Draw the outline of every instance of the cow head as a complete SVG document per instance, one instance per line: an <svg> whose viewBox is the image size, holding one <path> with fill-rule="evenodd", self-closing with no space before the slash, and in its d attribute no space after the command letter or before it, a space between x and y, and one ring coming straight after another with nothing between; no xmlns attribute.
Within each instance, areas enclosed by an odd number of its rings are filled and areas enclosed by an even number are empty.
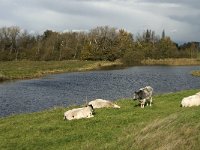
<svg viewBox="0 0 200 150"><path fill-rule="evenodd" d="M89 107L92 112L93 115L95 113L94 110L93 106L91 104L86 106Z"/></svg>
<svg viewBox="0 0 200 150"><path fill-rule="evenodd" d="M138 90L140 91L135 91L133 96L133 100L138 100L142 99L143 90Z"/></svg>
<svg viewBox="0 0 200 150"><path fill-rule="evenodd" d="M94 110L93 106L91 104L86 106L89 107L93 110Z"/></svg>

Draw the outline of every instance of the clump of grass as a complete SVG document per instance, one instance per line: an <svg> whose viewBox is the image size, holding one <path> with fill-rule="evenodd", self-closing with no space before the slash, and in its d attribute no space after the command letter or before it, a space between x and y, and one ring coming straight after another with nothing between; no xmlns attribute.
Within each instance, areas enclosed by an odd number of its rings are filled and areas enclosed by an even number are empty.
<svg viewBox="0 0 200 150"><path fill-rule="evenodd" d="M69 121L63 121L63 113L70 108L57 108L35 113L12 116L0 119L0 149L96 149L152 149L199 149L200 143L200 126L199 117L200 111L199 107L183 108L179 107L181 101L183 97L194 94L200 90L191 90L175 93L159 95L153 97L154 103L152 107L147 107L143 109L136 107L137 102L130 99L125 99L115 102L122 107L119 109L113 109L109 108L105 109L96 109L94 118Z"/></svg>
<svg viewBox="0 0 200 150"><path fill-rule="evenodd" d="M182 58L170 58L166 59L147 59L142 61L141 63L144 65L170 65L175 66L190 65L200 65L200 61L198 59Z"/></svg>
<svg viewBox="0 0 200 150"><path fill-rule="evenodd" d="M4 75L0 73L0 82L8 80L8 78Z"/></svg>
<svg viewBox="0 0 200 150"><path fill-rule="evenodd" d="M199 71L195 70L197 71L192 71L191 75L192 74L194 76L200 76L200 71Z"/></svg>

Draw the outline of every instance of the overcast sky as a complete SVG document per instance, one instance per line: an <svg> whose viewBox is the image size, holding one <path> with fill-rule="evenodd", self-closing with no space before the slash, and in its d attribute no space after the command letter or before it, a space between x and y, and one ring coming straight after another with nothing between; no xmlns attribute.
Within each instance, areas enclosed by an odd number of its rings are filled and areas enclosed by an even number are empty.
<svg viewBox="0 0 200 150"><path fill-rule="evenodd" d="M36 32L40 33L47 29L56 31L73 30L88 30L95 27L100 26L108 25L113 27L126 29L134 34L141 33L148 28L154 30L158 34L160 34L164 28L167 36L168 35L174 40L178 42L183 41L200 41L200 4L199 0L0 0L0 27L9 26L18 26L31 32Z"/></svg>

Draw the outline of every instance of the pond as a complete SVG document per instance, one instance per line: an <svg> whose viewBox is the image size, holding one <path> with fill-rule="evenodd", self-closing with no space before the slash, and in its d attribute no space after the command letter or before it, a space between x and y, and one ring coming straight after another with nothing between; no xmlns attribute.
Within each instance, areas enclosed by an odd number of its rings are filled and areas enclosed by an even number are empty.
<svg viewBox="0 0 200 150"><path fill-rule="evenodd" d="M200 66L180 66L176 67L160 66L140 66L138 67L132 67L124 69L116 70L97 71L83 72L67 73L52 75L47 76L39 79L25 80L9 82L5 82L0 84L0 117L7 116L13 114L25 113L32 112L40 111L46 109L54 107L76 105L80 105L86 103L86 99L88 101L98 98L108 99L113 101L118 99L132 97L133 92L138 89L147 85L153 86L155 93L166 93L190 89L200 89L200 78L198 77L191 76L190 73L193 70L200 70Z"/></svg>

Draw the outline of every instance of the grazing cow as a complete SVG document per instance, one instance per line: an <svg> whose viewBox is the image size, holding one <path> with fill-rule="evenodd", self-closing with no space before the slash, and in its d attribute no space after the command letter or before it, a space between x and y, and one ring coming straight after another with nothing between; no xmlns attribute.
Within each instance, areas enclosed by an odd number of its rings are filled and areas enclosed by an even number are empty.
<svg viewBox="0 0 200 150"><path fill-rule="evenodd" d="M109 108L107 107L115 108L119 108L121 107L115 104L110 101L101 99L95 99L97 100L90 101L88 104L93 106L93 108L105 108L103 107Z"/></svg>
<svg viewBox="0 0 200 150"><path fill-rule="evenodd" d="M186 107L199 106L200 104L200 92L199 92L194 95L183 98L181 102L181 107Z"/></svg>
<svg viewBox="0 0 200 150"><path fill-rule="evenodd" d="M75 108L71 110L66 111L64 114L64 120L71 120L85 118L89 118L94 117L93 114L93 110L94 112L92 105L88 105L88 106L81 108Z"/></svg>
<svg viewBox="0 0 200 150"><path fill-rule="evenodd" d="M135 100L139 100L141 108L144 108L144 106L146 103L148 107L148 103L151 107L152 101L153 88L149 86L147 86L143 88L138 89L140 90L135 92L134 93L133 99Z"/></svg>

